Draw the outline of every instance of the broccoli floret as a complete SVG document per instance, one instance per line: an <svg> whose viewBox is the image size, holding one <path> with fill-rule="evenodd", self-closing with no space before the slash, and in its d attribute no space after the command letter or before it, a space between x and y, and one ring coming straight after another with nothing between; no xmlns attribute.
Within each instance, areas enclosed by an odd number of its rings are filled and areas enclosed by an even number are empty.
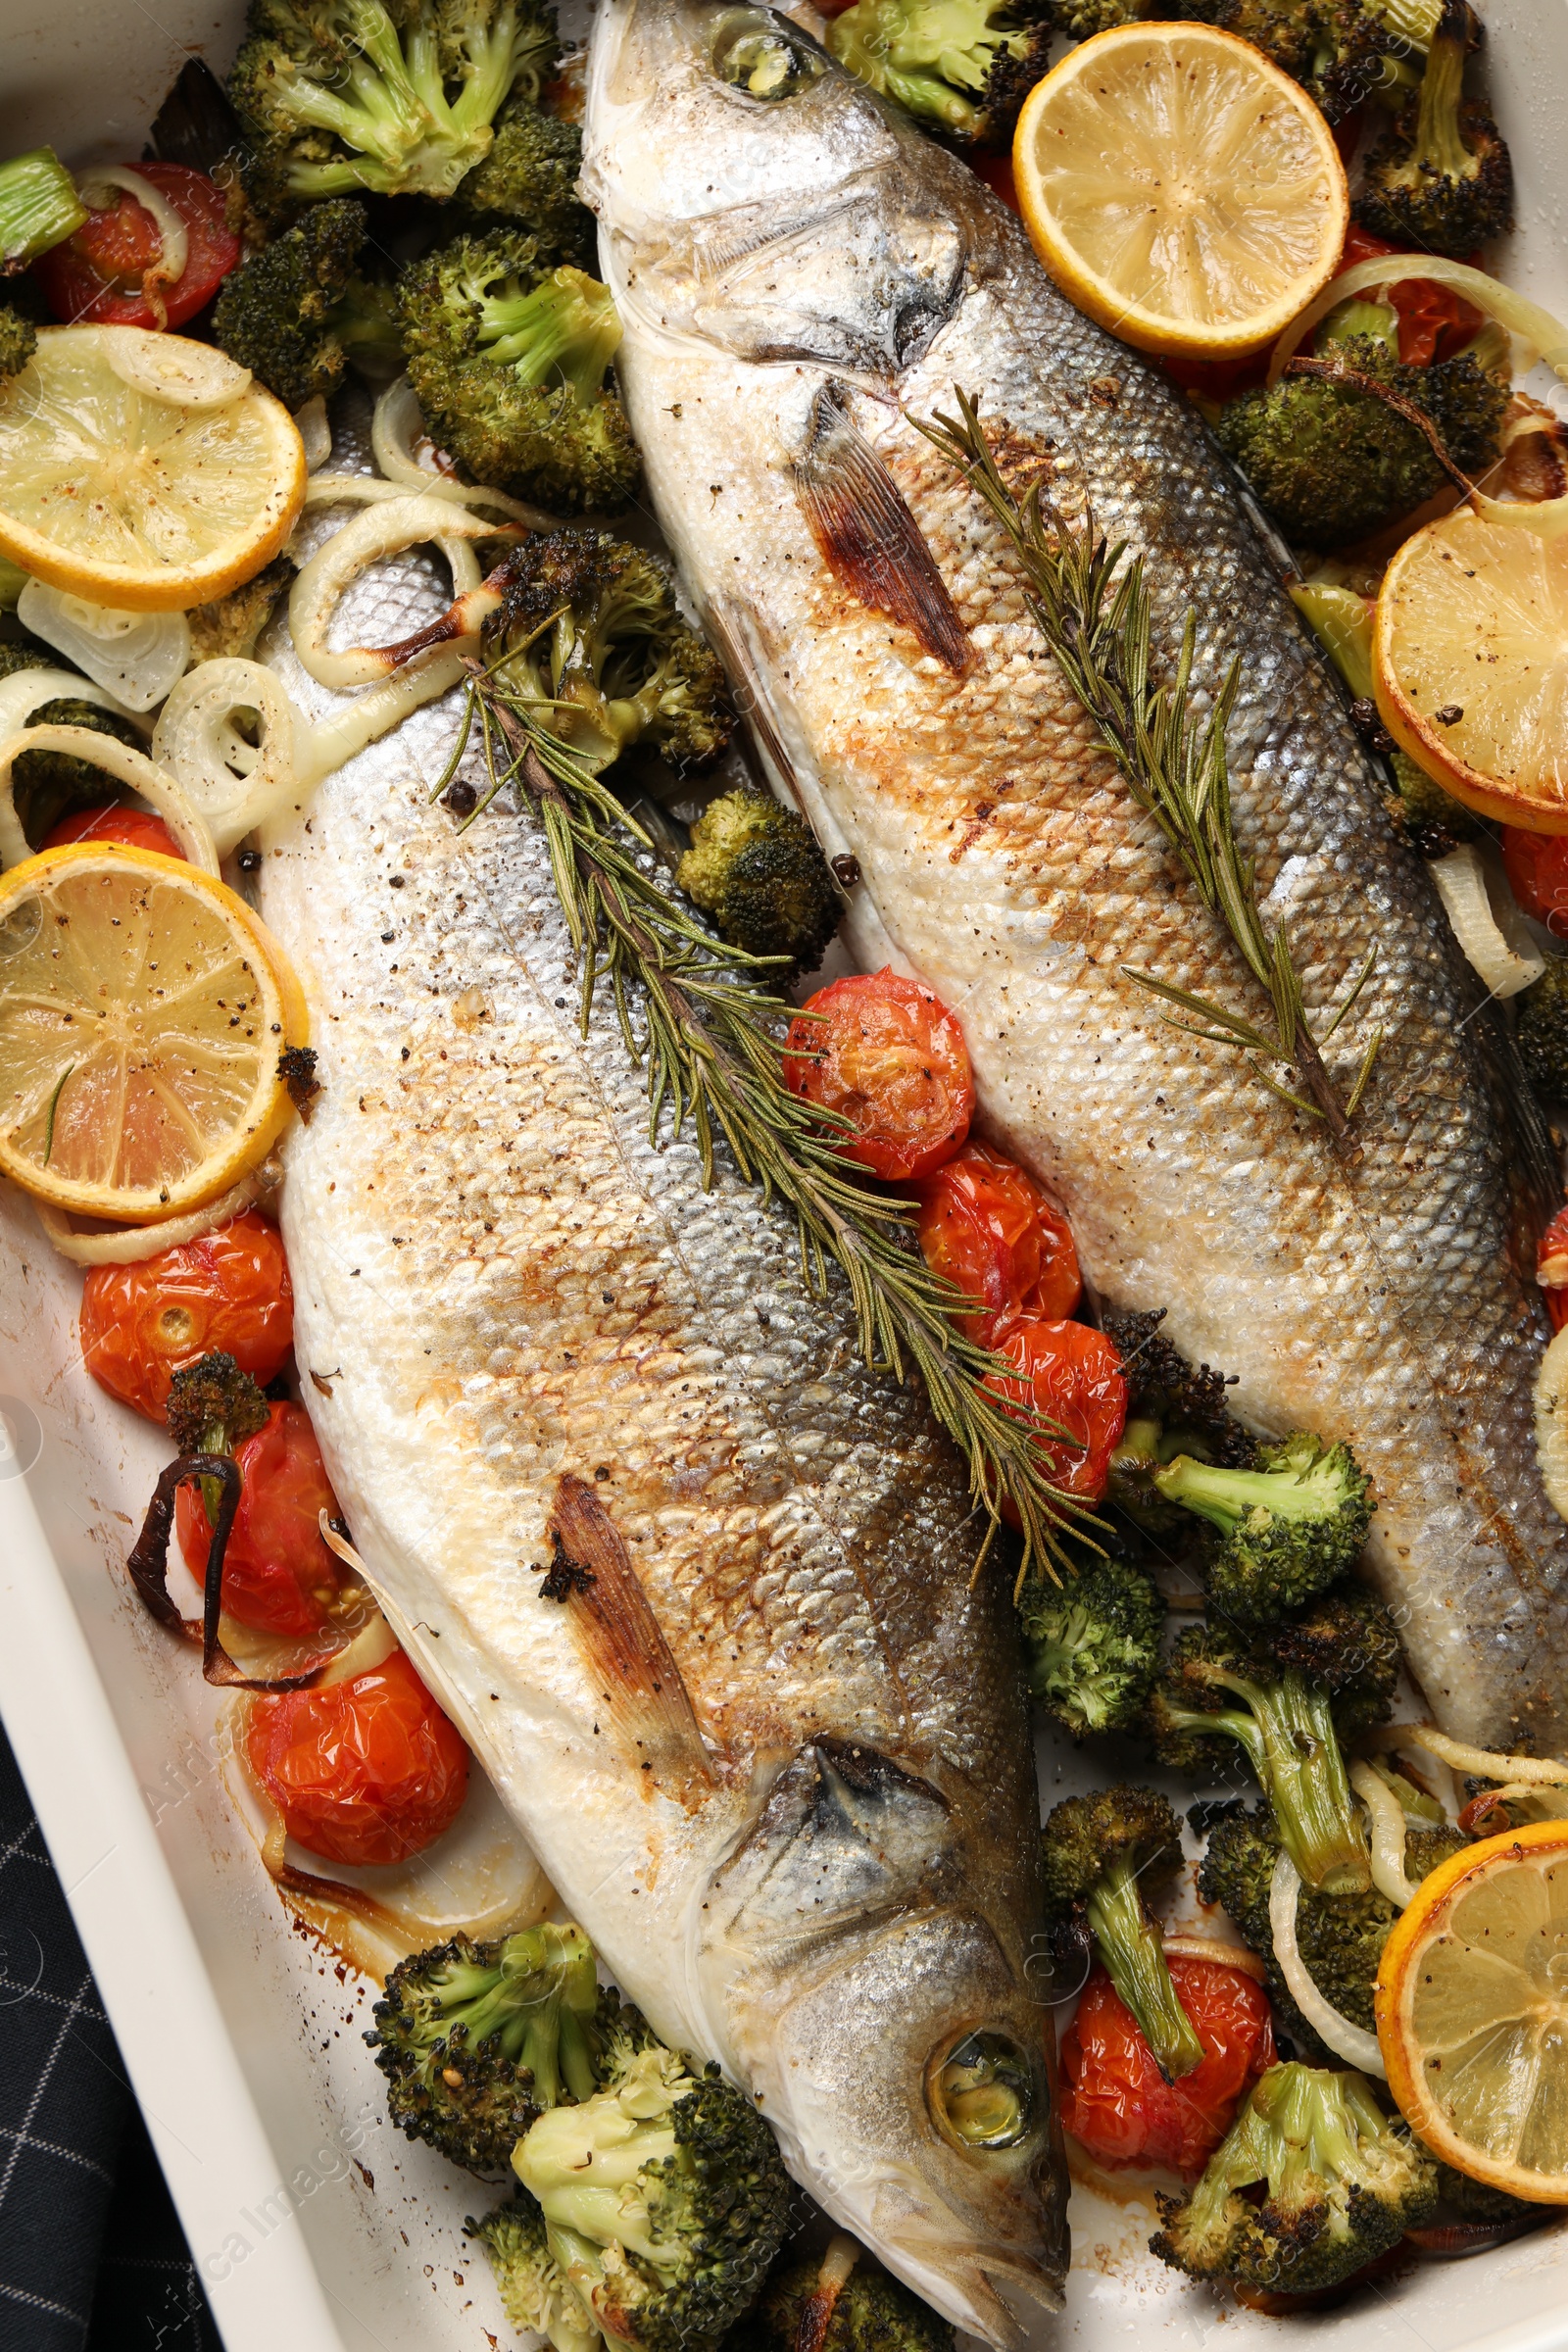
<svg viewBox="0 0 1568 2352"><path fill-rule="evenodd" d="M1059 1586L1042 1578L1029 1581L1020 1595L1019 1606L1027 1648L1030 1689L1037 1701L1077 1739L1089 1733L1125 1731L1137 1723L1158 1669L1164 1608L1153 1581L1130 1563L1108 1558L1092 1560Z"/></svg>
<svg viewBox="0 0 1568 2352"><path fill-rule="evenodd" d="M1145 13L1143 0L1057 0L1054 19L1055 28L1073 41L1090 37L1097 32L1135 21Z"/></svg>
<svg viewBox="0 0 1568 2352"><path fill-rule="evenodd" d="M535 98L560 54L554 16L528 0L251 0L248 33L228 77L228 93L256 150L250 184L262 209L274 213L300 203L368 191L448 198L492 149L494 119L514 90Z"/></svg>
<svg viewBox="0 0 1568 2352"><path fill-rule="evenodd" d="M1422 430L1373 395L1350 384L1296 375L1272 387L1242 394L1223 406L1215 426L1216 436L1290 538L1310 549L1334 548L1363 537L1431 497L1447 479ZM1333 355L1359 374L1385 386L1431 416L1456 463L1477 474L1494 461L1508 392L1467 354L1429 368L1404 367L1381 337L1362 334L1335 344Z"/></svg>
<svg viewBox="0 0 1568 2352"><path fill-rule="evenodd" d="M741 791L721 795L703 811L693 827L691 846L676 869L676 884L711 917L724 940L752 955L788 956L797 971L815 970L838 927L843 906L829 868L813 834L801 817L769 795Z"/></svg>
<svg viewBox="0 0 1568 2352"><path fill-rule="evenodd" d="M613 1994L600 1994L592 1946L579 1928L548 1925L482 1944L464 1936L405 1960L393 1971L374 2010L374 2030L365 2036L386 2081L389 2114L410 2138L423 2139L454 2162L478 2172L505 2170L515 2145L539 2115L562 2102L587 2100L598 2086L600 2057L612 2039L648 2037L635 2012L622 2016Z"/></svg>
<svg viewBox="0 0 1568 2352"><path fill-rule="evenodd" d="M582 157L582 129L535 104L515 100L500 120L490 154L463 182L456 201L479 228L502 221L523 228L539 248L540 264L592 266L596 233L593 219L576 194Z"/></svg>
<svg viewBox="0 0 1568 2352"><path fill-rule="evenodd" d="M1347 1574L1364 1543L1373 1507L1369 1483L1343 1443L1329 1447L1307 1433L1297 1433L1280 1445L1259 1446L1253 1469L1230 1468L1180 1455L1152 1471L1152 1483L1161 1496L1207 1520L1223 1537L1207 1562L1206 1581L1211 1604L1224 1619L1250 1628L1267 1624L1324 1592Z"/></svg>
<svg viewBox="0 0 1568 2352"><path fill-rule="evenodd" d="M365 206L346 197L312 206L295 225L271 241L224 280L214 313L214 337L232 360L248 368L292 411L316 396L329 397L343 380L347 354L337 324L340 313L352 332L360 312L350 290L368 223Z"/></svg>
<svg viewBox="0 0 1568 2352"><path fill-rule="evenodd" d="M809 2253L788 2262L770 2280L758 2306L725 2341L725 2352L800 2352L803 2320L809 2304L832 2300L825 2328L808 2337L815 2352L955 2352L954 2328L840 2232L822 2256Z"/></svg>
<svg viewBox="0 0 1568 2352"><path fill-rule="evenodd" d="M224 1351L214 1351L173 1375L166 1406L166 1420L178 1453L232 1452L244 1440L264 1428L269 1418L269 1404L259 1385Z"/></svg>
<svg viewBox="0 0 1568 2352"><path fill-rule="evenodd" d="M37 327L10 305L0 305L0 382L8 381L24 368L33 356L37 341Z"/></svg>
<svg viewBox="0 0 1568 2352"><path fill-rule="evenodd" d="M1362 5L1362 0L1181 0L1180 15L1215 24L1250 42L1309 90L1330 122L1337 123L1370 96L1415 86L1416 74L1410 61L1419 59L1431 29L1421 0L1389 0L1385 6Z"/></svg>
<svg viewBox="0 0 1568 2352"><path fill-rule="evenodd" d="M1463 98L1462 81L1473 18L1466 0L1447 0L1429 51L1418 95L1398 126L1371 157L1354 213L1365 227L1396 244L1461 260L1513 225L1513 178L1509 151L1492 117L1481 104Z"/></svg>
<svg viewBox="0 0 1568 2352"><path fill-rule="evenodd" d="M294 576L294 566L286 557L278 557L249 581L214 602L192 609L187 615L191 633L191 665L220 658L253 659L258 639Z"/></svg>
<svg viewBox="0 0 1568 2352"><path fill-rule="evenodd" d="M1396 749L1389 756L1396 783L1390 805L1417 856L1428 861L1449 855L1458 843L1475 838L1482 828L1478 816L1429 776L1405 752Z"/></svg>
<svg viewBox="0 0 1568 2352"><path fill-rule="evenodd" d="M894 100L925 125L963 147L994 150L1007 146L1024 97L1048 69L1052 27L1051 12L1029 0L859 0L828 23L825 43L842 65L869 87Z"/></svg>
<svg viewBox="0 0 1568 2352"><path fill-rule="evenodd" d="M706 2352L753 2300L789 2228L791 2193L773 2136L747 2096L720 2079L716 2066L700 2073L675 2053L654 2043L630 2055L588 2101L551 2110L537 2120L514 2152L514 2169L542 2220L551 2272L542 2267L536 2228L526 2219L506 2232L518 2303L542 2311L547 2294L572 2326L572 2296L585 2325L639 2352ZM556 2345L593 2344L593 2334L551 2331Z"/></svg>
<svg viewBox="0 0 1568 2352"><path fill-rule="evenodd" d="M1156 1757L1169 1767L1200 1779L1216 1779L1224 1771L1226 1738L1240 1743L1271 1806L1284 1842L1306 1886L1337 1892L1362 1890L1371 1884L1365 1836L1350 1793L1339 1739L1388 1716L1397 1673L1398 1641L1386 1612L1371 1593L1358 1588L1320 1599L1294 1621L1274 1628L1250 1647L1208 1625L1184 1631L1151 1698L1146 1721Z"/></svg>
<svg viewBox="0 0 1568 2352"><path fill-rule="evenodd" d="M680 617L668 568L661 560L599 531L571 529L527 540L506 563L508 581L501 605L484 622L483 647L503 692L535 708L539 722L563 737L579 758L598 772L639 741L656 749L676 768L706 764L722 753L731 729L717 659Z"/></svg>
<svg viewBox="0 0 1568 2352"><path fill-rule="evenodd" d="M1163 2227L1150 2242L1152 2252L1189 2277L1291 2292L1316 2291L1338 2283L1397 2243L1405 2230L1429 2220L1438 2199L1434 2163L1401 2123L1385 2118L1364 2077L1285 2061L1262 2075L1196 2187L1184 2197L1158 2194ZM1240 2193L1262 2186L1267 2195L1257 2204Z"/></svg>
<svg viewBox="0 0 1568 2352"><path fill-rule="evenodd" d="M1241 1466L1252 1462L1256 1443L1231 1416L1225 1406L1226 1376L1203 1364L1195 1369L1160 1331L1166 1309L1106 1315L1105 1328L1121 1354L1128 1384L1127 1422L1112 1456L1106 1497L1148 1534L1166 1534L1182 1525L1182 1511L1162 1497L1154 1484L1153 1471L1184 1452L1201 1460Z"/></svg>
<svg viewBox="0 0 1568 2352"><path fill-rule="evenodd" d="M1203 2061L1203 2048L1171 1981L1159 1932L1150 1921L1143 1897L1152 1886L1173 1877L1182 1859L1179 1823L1167 1799L1151 1788L1120 1785L1086 1796L1069 1797L1054 1807L1044 1826L1042 1847L1047 1905L1058 1953L1081 1950L1088 1939L1144 2034L1167 2082L1193 2072Z"/></svg>
<svg viewBox="0 0 1568 2352"><path fill-rule="evenodd" d="M477 479L559 508L609 510L623 504L635 485L640 465L623 407L605 379L621 334L609 289L574 268L547 269L548 255L537 239L516 229L499 229L461 238L408 266L398 278L399 313L410 378L431 431Z"/></svg>
<svg viewBox="0 0 1568 2352"><path fill-rule="evenodd" d="M328 324L351 366L369 382L383 385L404 371L404 358L398 303L394 283L364 271L356 271L331 313Z"/></svg>
<svg viewBox="0 0 1568 2352"><path fill-rule="evenodd" d="M1518 1015L1516 1038L1520 1055L1530 1081L1544 1100L1552 1102L1568 1101L1568 957L1549 957L1541 977L1520 993L1516 1001Z"/></svg>
<svg viewBox="0 0 1568 2352"><path fill-rule="evenodd" d="M54 825L72 809L99 805L119 791L119 784L86 759L63 752L35 750L20 753L13 765L13 798L18 819L30 845L37 847ZM146 741L129 719L87 699L65 695L43 704L30 714L29 725L78 725L141 751ZM56 665L46 654L42 665L30 659L15 666Z"/></svg>
<svg viewBox="0 0 1568 2352"><path fill-rule="evenodd" d="M512 2200L477 2222L470 2217L466 2224L466 2235L482 2245L491 2264L507 2316L519 2334L538 2334L558 2352L605 2352L606 2338L557 2263L549 2243L543 2215L536 2201L519 2188Z"/></svg>
<svg viewBox="0 0 1568 2352"><path fill-rule="evenodd" d="M1551 2217L1552 2209L1515 2197L1508 2192L1475 2180L1437 2159L1436 2166L1440 2203L1452 2207L1465 2221L1491 2225L1504 2225L1515 2222L1538 2225Z"/></svg>

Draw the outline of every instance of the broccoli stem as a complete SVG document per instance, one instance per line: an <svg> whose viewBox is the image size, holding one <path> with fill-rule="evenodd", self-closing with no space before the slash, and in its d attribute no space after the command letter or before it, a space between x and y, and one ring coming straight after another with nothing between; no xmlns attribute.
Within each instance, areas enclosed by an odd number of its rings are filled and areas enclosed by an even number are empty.
<svg viewBox="0 0 1568 2352"><path fill-rule="evenodd" d="M513 366L523 382L542 385L555 373L570 386L579 407L588 408L599 393L607 369L621 340L620 324L609 289L569 266L558 270L525 296L488 296L482 301L478 334L491 360Z"/></svg>
<svg viewBox="0 0 1568 2352"><path fill-rule="evenodd" d="M1363 1892L1371 1884L1367 1847L1333 1723L1331 1694L1292 1667L1274 1684L1260 1684L1228 1666L1213 1664L1206 1677L1242 1697L1250 1712L1228 1710L1212 1715L1172 1706L1170 1713L1178 1728L1202 1733L1225 1731L1242 1743L1273 1810L1281 1840L1305 1885L1328 1893Z"/></svg>
<svg viewBox="0 0 1568 2352"><path fill-rule="evenodd" d="M532 2078L534 2103L547 2108L561 2103L563 2083L574 2101L586 2101L598 2084L586 2025L594 2015L598 1992L592 1950L580 1934L573 1939L557 1931L533 1931L509 1936L501 1947L499 1971L484 1967L453 1967L442 1984L439 2011L431 2026L440 2039L462 2026L469 2049L494 2038L510 2065Z"/></svg>
<svg viewBox="0 0 1568 2352"><path fill-rule="evenodd" d="M1101 1959L1116 1990L1140 2027L1167 2082L1185 2077L1201 2064L1205 2053L1172 1983L1160 1936L1147 1916L1130 1855L1118 1856L1092 1889L1087 1902L1087 1918Z"/></svg>
<svg viewBox="0 0 1568 2352"><path fill-rule="evenodd" d="M10 270L24 267L74 233L88 217L72 177L49 147L41 147L0 165L0 263Z"/></svg>
<svg viewBox="0 0 1568 2352"><path fill-rule="evenodd" d="M1465 0L1448 0L1428 54L1418 99L1416 134L1411 153L1396 177L1405 187L1420 187L1431 173L1454 180L1475 176L1481 161L1463 146L1458 121L1468 31Z"/></svg>
<svg viewBox="0 0 1568 2352"><path fill-rule="evenodd" d="M1341 1484L1334 1472L1320 1478L1284 1471L1245 1471L1202 1463L1187 1455L1180 1455L1154 1473L1154 1483L1163 1496L1205 1518L1225 1535L1233 1534L1254 1508L1261 1507L1276 1518L1299 1523L1331 1515L1341 1497Z"/></svg>

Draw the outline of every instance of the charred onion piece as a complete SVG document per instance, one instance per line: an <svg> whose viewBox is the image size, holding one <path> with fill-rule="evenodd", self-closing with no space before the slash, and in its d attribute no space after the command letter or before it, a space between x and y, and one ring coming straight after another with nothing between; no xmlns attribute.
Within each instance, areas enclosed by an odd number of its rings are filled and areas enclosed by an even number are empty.
<svg viewBox="0 0 1568 2352"><path fill-rule="evenodd" d="M161 1472L138 1538L125 1562L137 1594L158 1622L186 1641L201 1643L204 1680L213 1685L269 1692L288 1691L314 1687L332 1660L328 1657L302 1674L270 1680L249 1677L226 1652L220 1638L222 1574L228 1540L241 1495L242 1480L237 1463L227 1454L197 1452L180 1454ZM220 1489L206 1569L202 1619L185 1619L167 1588L167 1560L177 1490L188 1481L213 1479Z"/></svg>

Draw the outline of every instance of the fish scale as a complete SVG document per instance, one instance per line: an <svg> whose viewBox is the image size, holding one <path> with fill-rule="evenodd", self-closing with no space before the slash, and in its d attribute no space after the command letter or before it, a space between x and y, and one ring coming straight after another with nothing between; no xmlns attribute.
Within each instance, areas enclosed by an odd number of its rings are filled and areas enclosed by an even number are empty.
<svg viewBox="0 0 1568 2352"><path fill-rule="evenodd" d="M1027 1164L1062 1200L1094 1294L1120 1308L1164 1308L1177 1347L1235 1375L1234 1408L1265 1435L1305 1427L1352 1444L1380 1496L1366 1561L1393 1609L1425 1698L1447 1731L1494 1745L1568 1739L1568 1532L1546 1502L1533 1453L1533 1386L1544 1336L1529 1226L1555 1181L1538 1115L1505 1096L1508 1039L1457 951L1429 879L1396 833L1375 773L1196 412L1153 368L1073 311L1036 263L1018 223L972 175L767 10L709 11L689 0L607 0L591 52L584 178L625 332L617 365L659 518L724 657L777 788L805 808L828 852L859 863L846 935L860 963L915 973L962 1016L985 1133ZM1258 1020L1267 1004L1102 751L1025 612L1018 564L990 515L915 425L977 395L1004 471L1146 556L1156 658L1172 667L1188 609L1197 616L1193 703L1203 713L1237 654L1242 677L1227 736L1238 842L1254 861L1266 921L1286 920L1317 1032L1375 944L1377 968L1327 1054L1344 1096L1375 1029L1384 1036L1349 1164L1232 1051L1183 1034L1127 965ZM962 676L857 586L853 561L818 543L824 396L860 439L860 473L842 473L849 545L867 452L928 551L973 650ZM793 45L798 70L771 99L726 84L713 61L740 20Z"/></svg>
<svg viewBox="0 0 1568 2352"><path fill-rule="evenodd" d="M429 797L459 725L453 697L329 776L304 818L267 837L262 905L307 987L323 1092L287 1146L282 1219L294 1288L296 1348L330 1477L386 1611L615 1978L670 2042L722 2063L773 2122L796 2178L952 2317L998 2344L1021 2341L1015 2309L1054 2308L1065 2263L1065 2183L1050 2086L1052 2029L1031 1976L1040 1919L1038 1804L1016 1629L1001 1579L970 1586L980 1534L960 1466L914 1392L860 1362L846 1284L806 1292L794 1220L742 1181L720 1146L710 1192L692 1138L652 1144L644 1073L630 1065L607 985L582 1036L579 965L556 898L542 827L504 798L464 832ZM1020 2052L1032 2092L1011 2145L974 2151L933 2119L927 2076L977 2030ZM382 644L428 620L441 603L423 557L380 565L345 598L337 638ZM630 1663L596 1648L580 1588L558 1604L540 1592L556 1533L586 1525L596 1543L589 1588L620 1593L642 1646ZM342 702L311 681L279 627L267 651L300 707L318 718ZM343 409L336 464L362 465L355 411ZM692 1711L662 1687L670 1655Z"/></svg>

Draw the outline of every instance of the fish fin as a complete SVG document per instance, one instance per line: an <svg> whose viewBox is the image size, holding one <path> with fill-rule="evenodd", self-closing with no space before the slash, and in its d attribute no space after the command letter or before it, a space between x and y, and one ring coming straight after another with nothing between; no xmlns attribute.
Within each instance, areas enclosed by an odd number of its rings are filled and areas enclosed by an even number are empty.
<svg viewBox="0 0 1568 2352"><path fill-rule="evenodd" d="M888 469L853 419L844 388L830 378L813 400L807 451L793 468L798 497L815 544L833 576L862 605L910 629L923 648L957 676L967 672L977 656L916 520Z"/></svg>
<svg viewBox="0 0 1568 2352"><path fill-rule="evenodd" d="M560 1479L548 1531L556 1555L540 1589L542 1598L567 1607L583 1654L595 1676L612 1725L657 1776L697 1772L712 1780L712 1765L678 1666L633 1567L620 1533L591 1487L568 1472Z"/></svg>
<svg viewBox="0 0 1568 2352"><path fill-rule="evenodd" d="M1543 1233L1562 1202L1561 1155L1522 1062L1513 1033L1494 1005L1488 1004L1476 1024L1479 1046L1489 1060L1499 1091L1498 1116L1509 1142L1510 1248L1517 1274L1530 1296L1536 1293L1537 1248Z"/></svg>

